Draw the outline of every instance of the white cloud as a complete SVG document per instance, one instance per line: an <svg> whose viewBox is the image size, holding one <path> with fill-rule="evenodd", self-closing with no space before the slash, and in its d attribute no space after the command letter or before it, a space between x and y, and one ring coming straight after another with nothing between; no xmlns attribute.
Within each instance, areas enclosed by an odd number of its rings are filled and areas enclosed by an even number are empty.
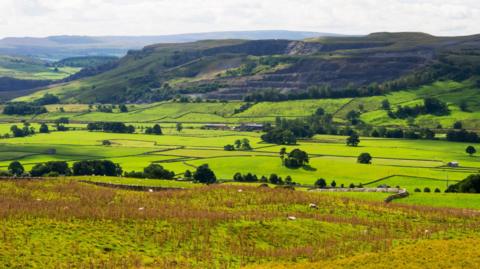
<svg viewBox="0 0 480 269"><path fill-rule="evenodd" d="M475 0L380 0L205 0L23 0L0 0L0 37L9 36L42 36L64 34L89 35L152 35L211 31L273 29L304 30L352 34L362 34L378 31L420 31L440 35L462 35L480 33L480 1Z"/></svg>

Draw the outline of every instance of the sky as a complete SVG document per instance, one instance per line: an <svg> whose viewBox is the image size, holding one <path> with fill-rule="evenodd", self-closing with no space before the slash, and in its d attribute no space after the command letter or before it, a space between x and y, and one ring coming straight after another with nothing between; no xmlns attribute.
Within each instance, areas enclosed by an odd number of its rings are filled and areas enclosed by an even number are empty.
<svg viewBox="0 0 480 269"><path fill-rule="evenodd" d="M294 30L349 34L365 34L382 31L396 32L401 31L416 31L439 35L466 35L480 33L480 0L0 0L0 37L15 36L33 36L38 37L54 35L156 35L203 32L244 30Z"/></svg>

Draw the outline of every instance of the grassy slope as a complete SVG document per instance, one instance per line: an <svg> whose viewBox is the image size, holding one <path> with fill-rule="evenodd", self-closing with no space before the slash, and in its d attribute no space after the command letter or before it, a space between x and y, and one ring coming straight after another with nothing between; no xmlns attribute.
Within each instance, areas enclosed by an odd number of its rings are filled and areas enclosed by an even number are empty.
<svg viewBox="0 0 480 269"><path fill-rule="evenodd" d="M259 103L240 113L234 115L234 110L240 107L244 102L216 103L160 103L148 105L135 105L129 113L112 113L88 112L85 105L64 105L66 113L60 113L54 110L60 105L49 107L50 113L37 116L33 119L44 120L52 120L64 116L68 117L73 121L118 121L141 122L171 122L210 123L273 122L277 116L286 117L299 117L311 115L318 107L322 107L329 113L333 113L336 121L343 122L348 112L352 110L360 110L359 106L363 106L362 120L375 126L408 126L407 120L389 118L386 111L381 109L382 100L388 99L393 109L399 106L420 104L423 97L434 96L448 103L451 111L451 115L443 116L422 115L416 118L414 124L421 127L430 128L436 128L439 124L446 128L451 127L455 121L461 121L466 129L480 129L480 103L477 99L478 90L469 80L461 83L449 81L436 83L416 89L394 92L385 96L378 96L357 98L307 100L279 102L265 102ZM459 106L464 101L468 104L469 112L460 111ZM0 115L0 120L19 120L15 117ZM21 100L27 100L27 96ZM27 119L30 117L20 117Z"/></svg>
<svg viewBox="0 0 480 269"><path fill-rule="evenodd" d="M62 79L71 75L79 71L81 68L66 67L62 67L58 68L58 71L55 71L53 67L47 67L43 62L36 60L25 58L16 57L8 56L0 56L0 76L11 77L19 79L38 80L57 80Z"/></svg>

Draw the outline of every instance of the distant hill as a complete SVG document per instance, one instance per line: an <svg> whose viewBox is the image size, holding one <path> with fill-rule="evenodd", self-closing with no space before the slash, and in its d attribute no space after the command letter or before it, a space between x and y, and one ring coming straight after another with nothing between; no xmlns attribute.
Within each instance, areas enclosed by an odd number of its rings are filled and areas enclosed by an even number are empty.
<svg viewBox="0 0 480 269"><path fill-rule="evenodd" d="M201 40L238 39L252 40L275 39L304 40L303 39L327 36L340 36L335 34L313 32L270 30L263 31L242 31L220 32L151 36L54 36L43 38L21 37L13 37L5 38L0 40L0 54L21 55L26 55L38 58L53 60L60 60L64 58L83 56L93 56L97 55L110 56L123 56L128 50L135 49L140 49L148 45L159 43L176 43L193 42Z"/></svg>
<svg viewBox="0 0 480 269"><path fill-rule="evenodd" d="M129 102L133 103L165 100L179 94L195 97L223 99L241 99L252 96L261 100L278 100L282 98L294 99L328 97L346 97L382 94L387 91L423 85L441 79L449 79L461 81L480 74L480 36L452 37L437 37L421 33L376 33L362 37L329 37L313 38L306 41L284 40L211 40L186 43L159 44L148 46L141 50L131 51L124 57L118 61L115 67L98 75L51 87L48 91L58 95L66 102L95 102L112 103ZM38 98L46 91L42 91L22 99ZM281 94L280 98L274 94Z"/></svg>

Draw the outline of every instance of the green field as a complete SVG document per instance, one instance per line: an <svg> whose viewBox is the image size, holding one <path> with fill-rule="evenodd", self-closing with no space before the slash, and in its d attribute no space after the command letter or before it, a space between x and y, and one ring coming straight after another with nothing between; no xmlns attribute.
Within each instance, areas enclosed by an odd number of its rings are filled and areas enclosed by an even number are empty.
<svg viewBox="0 0 480 269"><path fill-rule="evenodd" d="M140 171L151 163L157 163L181 176L187 169L192 170L205 163L209 164L219 179L231 180L234 173L238 172L269 176L274 173L282 177L291 176L295 182L306 185L313 185L318 178L324 178L329 182L335 180L338 185L363 184L369 187L375 187L380 185L399 186L412 191L416 188L425 188L445 190L448 185L480 171L480 158L467 156L463 151L468 144L437 141L369 138L363 138L359 147L349 147L345 145L345 137L320 135L309 141L301 141L298 145L286 147L288 152L297 147L306 151L310 156L309 168L290 169L283 166L278 153L282 146L267 144L261 141L259 133L228 131L204 130L192 126L178 133L172 126L165 129L167 134L159 136L140 134L119 134L83 131L53 132L49 134L38 134L30 137L3 139L0 145L0 167L6 168L11 161L19 159L28 169L37 163L52 160L63 160L71 162L88 159L109 159L121 165L124 171ZM254 150L248 151L224 151L223 146L244 138L249 139ZM357 164L356 157L363 152L369 152L373 157L372 165ZM446 163L454 160L460 162L461 168L446 168ZM112 146L102 146L102 140L111 140ZM53 156L45 153L50 149L57 149ZM3 124L3 129L7 130L7 124Z"/></svg>

